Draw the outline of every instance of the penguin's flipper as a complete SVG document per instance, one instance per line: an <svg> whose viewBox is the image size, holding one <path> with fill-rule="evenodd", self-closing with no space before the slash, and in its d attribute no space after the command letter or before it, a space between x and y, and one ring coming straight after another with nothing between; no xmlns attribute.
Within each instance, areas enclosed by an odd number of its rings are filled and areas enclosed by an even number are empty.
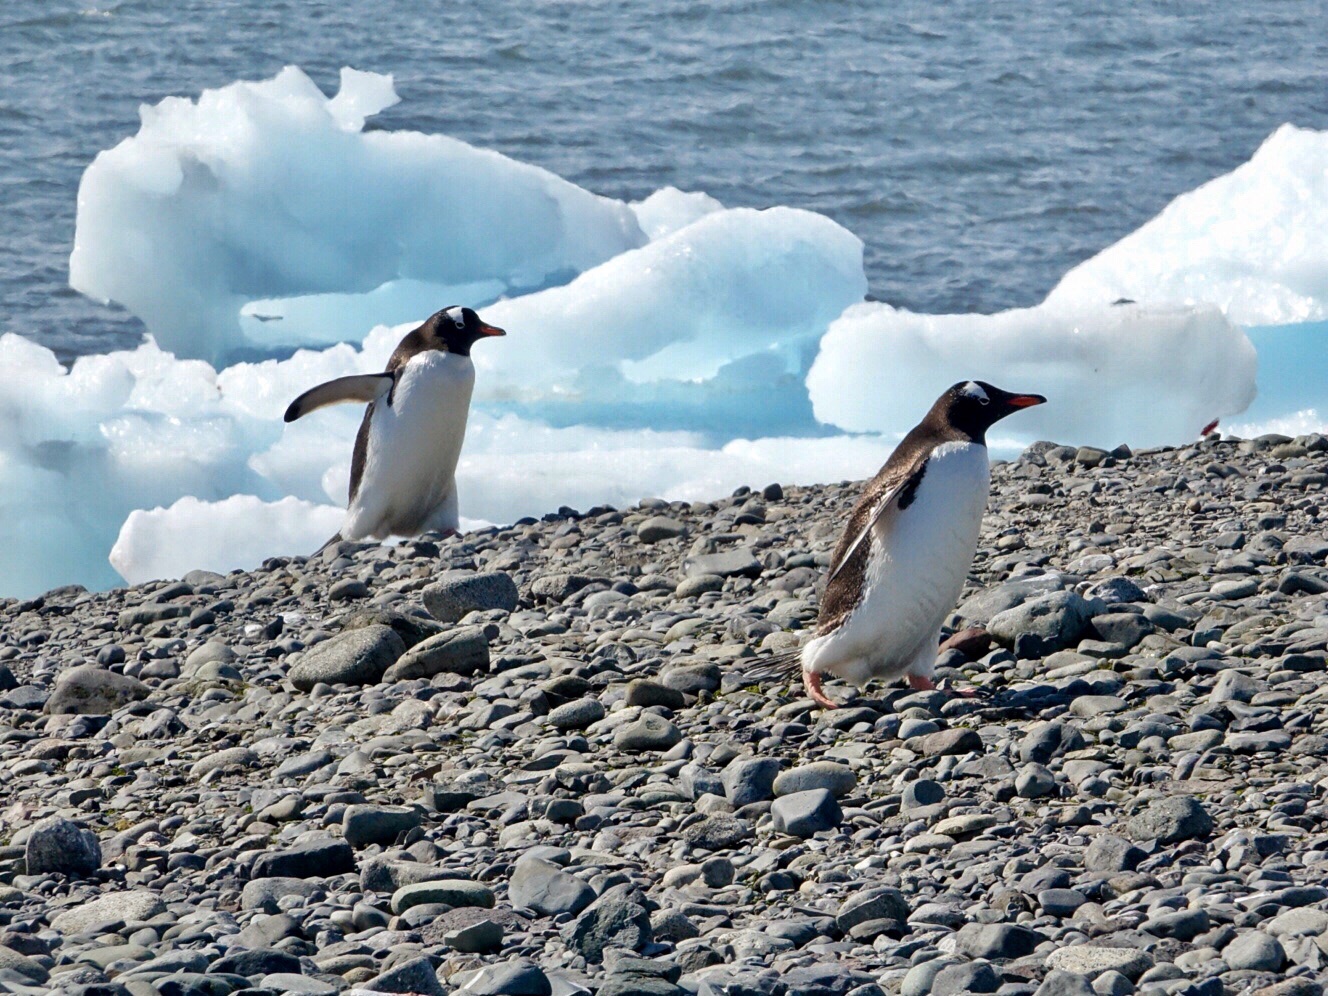
<svg viewBox="0 0 1328 996"><path fill-rule="evenodd" d="M889 461L874 481L854 511L849 524L832 558L832 565L827 580L827 588L850 561L856 551L867 539L877 523L910 502L925 473L926 461L925 456L910 463L893 467Z"/></svg>
<svg viewBox="0 0 1328 996"><path fill-rule="evenodd" d="M284 421L289 423L317 409L331 405L345 403L371 403L386 397L391 391L395 378L392 372L341 377L321 384L303 393L292 402L284 414Z"/></svg>

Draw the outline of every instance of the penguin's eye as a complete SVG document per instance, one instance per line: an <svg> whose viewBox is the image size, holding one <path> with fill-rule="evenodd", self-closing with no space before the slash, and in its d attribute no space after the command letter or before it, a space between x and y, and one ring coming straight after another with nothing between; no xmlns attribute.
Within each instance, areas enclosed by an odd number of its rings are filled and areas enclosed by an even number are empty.
<svg viewBox="0 0 1328 996"><path fill-rule="evenodd" d="M978 397L979 405L986 406L990 404L990 400L987 396Z"/></svg>

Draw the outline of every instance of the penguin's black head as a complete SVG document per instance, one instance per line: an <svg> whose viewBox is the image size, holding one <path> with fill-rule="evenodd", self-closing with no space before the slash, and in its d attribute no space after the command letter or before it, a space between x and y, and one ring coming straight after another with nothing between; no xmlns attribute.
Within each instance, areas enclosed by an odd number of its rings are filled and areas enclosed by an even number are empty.
<svg viewBox="0 0 1328 996"><path fill-rule="evenodd" d="M481 320L474 310L460 306L451 306L436 313L428 319L420 329L429 347L462 356L469 356L471 346L479 339L492 336L502 336L506 334L504 330L487 324Z"/></svg>
<svg viewBox="0 0 1328 996"><path fill-rule="evenodd" d="M1046 402L1046 397L1034 394L1013 394L981 381L965 381L954 385L938 400L933 410L945 423L976 441L983 441L987 429L996 422L1019 410Z"/></svg>

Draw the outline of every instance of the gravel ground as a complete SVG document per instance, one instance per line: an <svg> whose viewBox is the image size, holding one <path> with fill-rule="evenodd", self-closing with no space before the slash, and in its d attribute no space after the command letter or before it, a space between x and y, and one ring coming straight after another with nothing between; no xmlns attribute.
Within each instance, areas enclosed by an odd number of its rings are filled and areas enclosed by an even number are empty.
<svg viewBox="0 0 1328 996"><path fill-rule="evenodd" d="M1320 994L1328 969L1328 722L1320 714L1328 695L1328 438L1225 440L1133 454L1039 444L994 470L992 500L968 590L949 623L939 674L980 696L828 684L841 709L817 710L797 686L759 687L745 672L813 625L820 579L858 486L768 487L711 503L644 501L630 510L559 511L538 522L391 547L344 543L315 557L95 594L73 587L0 607L0 991L159 994L402 992L922 996L996 992L1013 996Z"/></svg>

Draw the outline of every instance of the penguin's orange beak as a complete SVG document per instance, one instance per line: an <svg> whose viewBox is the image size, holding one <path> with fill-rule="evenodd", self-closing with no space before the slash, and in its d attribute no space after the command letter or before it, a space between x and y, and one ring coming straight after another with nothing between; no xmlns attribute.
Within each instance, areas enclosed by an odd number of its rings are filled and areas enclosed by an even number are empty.
<svg viewBox="0 0 1328 996"><path fill-rule="evenodd" d="M1029 407L1045 403L1047 399L1040 395L1031 395L1014 395L1007 400L1007 404L1016 408L1022 408Z"/></svg>
<svg viewBox="0 0 1328 996"><path fill-rule="evenodd" d="M479 324L478 329L481 334L487 336L506 336L505 330L488 324L481 321Z"/></svg>

